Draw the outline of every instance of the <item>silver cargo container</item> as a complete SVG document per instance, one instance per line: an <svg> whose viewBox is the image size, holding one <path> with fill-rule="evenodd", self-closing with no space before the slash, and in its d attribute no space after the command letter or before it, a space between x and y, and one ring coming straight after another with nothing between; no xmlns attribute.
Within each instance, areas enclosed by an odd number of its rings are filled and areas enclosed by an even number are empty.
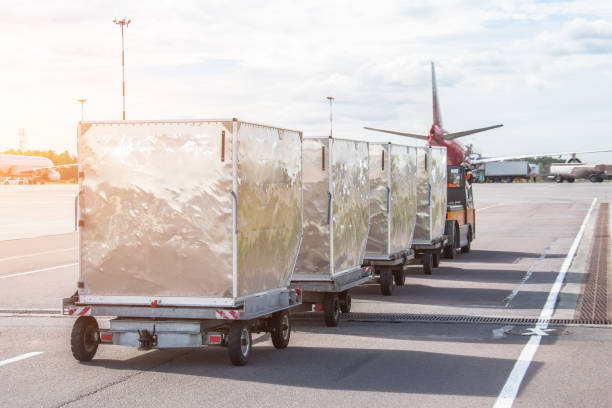
<svg viewBox="0 0 612 408"><path fill-rule="evenodd" d="M366 259L389 259L396 253L409 250L413 239L416 217L416 179L414 175L416 168L416 147L388 144L370 144L370 227L366 252Z"/></svg>
<svg viewBox="0 0 612 408"><path fill-rule="evenodd" d="M432 274L433 268L439 266L442 251L447 241L445 233L447 206L447 153L445 147L426 147L417 149L417 167L416 176L418 181L417 192L417 212L415 232L412 247L417 258L421 262L424 274Z"/></svg>
<svg viewBox="0 0 612 408"><path fill-rule="evenodd" d="M413 244L430 244L444 236L447 202L446 198L447 190L447 157L446 148L442 147L417 148L417 167L416 176L418 181L417 192L417 212L416 223Z"/></svg>
<svg viewBox="0 0 612 408"><path fill-rule="evenodd" d="M303 140L304 197L303 240L291 285L302 290L304 304L319 303L328 294L334 314L344 299L339 299L337 293L343 292L369 279L369 272L364 272L362 266L367 240L369 220L368 143L356 141L326 138L307 138Z"/></svg>
<svg viewBox="0 0 612 408"><path fill-rule="evenodd" d="M381 292L385 295L392 295L393 281L399 285L403 285L405 278L404 266L415 257L411 248L415 227L417 198L416 193L417 181L415 174L417 164L416 147L388 144L370 144L370 228L365 259L365 263L374 266L375 275L379 275Z"/></svg>
<svg viewBox="0 0 612 408"><path fill-rule="evenodd" d="M65 303L73 308L71 313L81 313L86 306L86 314L140 318L214 319L249 320L284 310L300 302L299 296L289 286L300 246L302 233L302 177L300 132L233 120L81 122L78 134L78 149L80 164L79 222L80 230L80 267L78 295ZM130 345L139 337L140 347L152 347L151 336L140 335L150 326L135 322ZM178 333L156 345L183 344L189 339L176 340ZM269 327L267 322L262 326L247 325L247 331ZM213 320L212 326L222 327L220 320ZM220 336L229 335L232 342L231 332L221 330ZM116 340L130 337L117 334ZM126 331L124 322L119 331Z"/></svg>

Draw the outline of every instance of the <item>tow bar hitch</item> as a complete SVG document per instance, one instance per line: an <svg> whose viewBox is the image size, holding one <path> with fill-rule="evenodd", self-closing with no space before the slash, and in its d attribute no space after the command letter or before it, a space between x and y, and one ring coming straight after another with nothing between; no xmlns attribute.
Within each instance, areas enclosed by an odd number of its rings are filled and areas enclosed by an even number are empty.
<svg viewBox="0 0 612 408"><path fill-rule="evenodd" d="M153 325L153 330L151 334L147 329L138 330L139 338L139 349L143 350L147 350L153 347L157 346L157 337L155 329L155 325Z"/></svg>

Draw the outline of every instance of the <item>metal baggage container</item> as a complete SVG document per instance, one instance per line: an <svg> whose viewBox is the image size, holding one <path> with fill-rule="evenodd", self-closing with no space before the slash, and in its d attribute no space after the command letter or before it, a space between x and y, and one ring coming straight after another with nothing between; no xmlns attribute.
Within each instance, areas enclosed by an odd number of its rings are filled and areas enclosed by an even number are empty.
<svg viewBox="0 0 612 408"><path fill-rule="evenodd" d="M411 248L415 228L417 199L416 194L417 180L415 176L417 161L416 148L394 144L374 144L370 143L370 228L365 259L365 263L374 266L375 274L380 275L381 290L383 294L390 295L393 287L393 278L398 285L403 285L405 278L404 266L415 257Z"/></svg>
<svg viewBox="0 0 612 408"><path fill-rule="evenodd" d="M301 298L289 286L301 243L302 193L301 132L232 120L84 122L79 125L78 144L80 167L79 221L80 231L80 268L78 293L64 302L69 314L84 312L93 316L113 316L139 318L212 319L213 326L222 328L220 336L228 336L230 327L224 330L218 319L247 320L269 315L299 304ZM118 339L139 338L142 347L150 348L153 342L134 328L132 337L116 335ZM172 342L181 336L175 334L159 344L185 344L185 340ZM247 330L266 328L252 323Z"/></svg>
<svg viewBox="0 0 612 408"><path fill-rule="evenodd" d="M417 212L415 232L412 246L423 267L423 272L430 275L434 267L439 265L442 250L447 240L445 233L447 202L447 153L445 147L425 147L417 150L417 169L416 174L418 182L417 191Z"/></svg>
<svg viewBox="0 0 612 408"><path fill-rule="evenodd" d="M418 244L426 244L431 243L444 235L445 222L446 218L447 168L447 161L446 148L442 147L427 147L425 148L417 148L417 170L416 175L418 180L417 193L417 212L415 232L413 243Z"/></svg>
<svg viewBox="0 0 612 408"><path fill-rule="evenodd" d="M291 285L302 290L304 303L309 305L329 302L328 311L335 316L331 325L336 325L340 306L346 306L349 289L370 279L370 272L362 268L368 233L369 213L368 142L365 142L326 138L307 138L303 139L304 195L304 236Z"/></svg>

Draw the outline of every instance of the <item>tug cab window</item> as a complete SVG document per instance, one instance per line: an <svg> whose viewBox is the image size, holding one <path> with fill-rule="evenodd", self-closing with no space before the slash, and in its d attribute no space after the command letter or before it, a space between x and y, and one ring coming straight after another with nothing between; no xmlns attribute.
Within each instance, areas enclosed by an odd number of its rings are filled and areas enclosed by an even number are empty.
<svg viewBox="0 0 612 408"><path fill-rule="evenodd" d="M458 188L462 186L461 179L461 172L459 168L450 168L449 171L450 169L448 176L448 187L451 188Z"/></svg>

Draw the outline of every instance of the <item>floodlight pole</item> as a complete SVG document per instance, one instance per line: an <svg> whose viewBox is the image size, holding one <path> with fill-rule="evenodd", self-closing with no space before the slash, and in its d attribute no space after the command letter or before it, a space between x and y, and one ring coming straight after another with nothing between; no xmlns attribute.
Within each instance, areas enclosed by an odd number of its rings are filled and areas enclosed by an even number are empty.
<svg viewBox="0 0 612 408"><path fill-rule="evenodd" d="M77 101L81 103L82 112L81 121L85 120L84 119L84 105L87 101L87 99L83 98L81 99L77 99Z"/></svg>
<svg viewBox="0 0 612 408"><path fill-rule="evenodd" d="M329 100L330 108L330 133L329 137L330 139L333 138L333 120L332 109L332 105L334 98L335 97L328 96L327 99Z"/></svg>
<svg viewBox="0 0 612 408"><path fill-rule="evenodd" d="M125 18L121 20L114 19L113 22L121 26L122 51L122 85L123 107L123 120L127 119L126 118L125 99L125 69L124 46L124 26L127 30L127 28L132 19L125 19Z"/></svg>

